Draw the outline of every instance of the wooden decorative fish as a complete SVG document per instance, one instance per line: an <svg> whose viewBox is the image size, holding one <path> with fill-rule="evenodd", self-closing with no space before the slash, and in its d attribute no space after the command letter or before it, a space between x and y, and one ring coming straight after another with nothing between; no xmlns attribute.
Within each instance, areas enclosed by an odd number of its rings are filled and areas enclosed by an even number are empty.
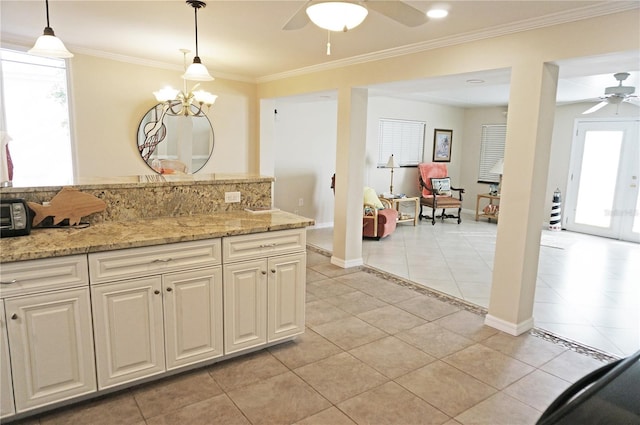
<svg viewBox="0 0 640 425"><path fill-rule="evenodd" d="M33 202L28 202L28 206L36 213L33 219L32 227L36 226L49 216L53 216L53 222L56 226L65 219L69 219L69 225L76 225L80 223L82 217L93 213L102 211L106 209L106 203L102 200L90 194L81 192L77 189L71 188L64 188L52 198L48 205L44 205Z"/></svg>

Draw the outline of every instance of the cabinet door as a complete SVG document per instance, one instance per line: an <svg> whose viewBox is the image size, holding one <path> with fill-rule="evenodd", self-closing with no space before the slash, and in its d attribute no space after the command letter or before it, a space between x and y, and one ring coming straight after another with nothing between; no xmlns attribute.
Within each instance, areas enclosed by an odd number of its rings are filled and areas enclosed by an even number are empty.
<svg viewBox="0 0 640 425"><path fill-rule="evenodd" d="M222 267L218 267L179 273L168 274L163 277L166 362L167 369L172 369L223 355L223 321L222 298Z"/></svg>
<svg viewBox="0 0 640 425"><path fill-rule="evenodd" d="M117 283L92 286L92 301L95 326L96 359L99 390L163 372L165 368L161 280L159 276L146 278L134 279Z"/></svg>
<svg viewBox="0 0 640 425"><path fill-rule="evenodd" d="M267 273L267 259L262 260L248 261L224 266L224 306L225 354L236 352L244 349L261 345L266 343Z"/></svg>
<svg viewBox="0 0 640 425"><path fill-rule="evenodd" d="M91 314L88 288L75 289L6 299L5 304L8 321L7 325L12 363L12 372L16 410L20 412L95 391L96 387Z"/></svg>
<svg viewBox="0 0 640 425"><path fill-rule="evenodd" d="M268 286L268 342L276 341L284 338L303 333L305 326L305 292L306 270L306 253L290 255L270 258L268 262L269 275Z"/></svg>
<svg viewBox="0 0 640 425"><path fill-rule="evenodd" d="M7 331L5 317L4 304L3 300L0 300L0 419L14 414L15 412L12 382L9 357L9 350L7 336Z"/></svg>

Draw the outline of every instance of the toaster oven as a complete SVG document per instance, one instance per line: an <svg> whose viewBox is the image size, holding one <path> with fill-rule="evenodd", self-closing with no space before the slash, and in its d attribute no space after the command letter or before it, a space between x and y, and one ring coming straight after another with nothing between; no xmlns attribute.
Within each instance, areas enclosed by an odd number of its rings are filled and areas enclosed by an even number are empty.
<svg viewBox="0 0 640 425"><path fill-rule="evenodd" d="M25 200L20 198L13 199L0 199L0 237L6 237L29 235L31 227L30 211Z"/></svg>

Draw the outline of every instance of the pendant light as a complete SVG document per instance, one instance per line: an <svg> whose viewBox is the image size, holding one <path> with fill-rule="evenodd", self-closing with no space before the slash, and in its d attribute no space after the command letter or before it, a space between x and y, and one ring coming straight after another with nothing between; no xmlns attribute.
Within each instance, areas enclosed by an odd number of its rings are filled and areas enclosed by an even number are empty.
<svg viewBox="0 0 640 425"><path fill-rule="evenodd" d="M187 0L186 3L193 7L195 15L195 39L196 53L192 64L187 69L183 77L185 80L200 81L211 81L215 79L209 73L206 67L201 62L198 52L197 13L198 9L206 7L206 3L198 0Z"/></svg>
<svg viewBox="0 0 640 425"><path fill-rule="evenodd" d="M49 13L48 0L45 0L47 25L45 27L43 35L38 38L33 48L28 51L29 54L48 57L63 58L70 58L74 56L71 52L68 51L61 40L55 36L53 29L50 27L49 18Z"/></svg>

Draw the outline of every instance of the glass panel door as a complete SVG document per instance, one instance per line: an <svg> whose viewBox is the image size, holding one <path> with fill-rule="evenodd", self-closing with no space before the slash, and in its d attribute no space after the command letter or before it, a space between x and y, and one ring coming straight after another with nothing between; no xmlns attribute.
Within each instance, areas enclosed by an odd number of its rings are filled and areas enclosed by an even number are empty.
<svg viewBox="0 0 640 425"><path fill-rule="evenodd" d="M638 175L640 171L640 153L638 147L638 121L620 121L579 122L572 153L570 179L567 196L565 226L569 230L636 242L640 242L640 201L638 195Z"/></svg>

